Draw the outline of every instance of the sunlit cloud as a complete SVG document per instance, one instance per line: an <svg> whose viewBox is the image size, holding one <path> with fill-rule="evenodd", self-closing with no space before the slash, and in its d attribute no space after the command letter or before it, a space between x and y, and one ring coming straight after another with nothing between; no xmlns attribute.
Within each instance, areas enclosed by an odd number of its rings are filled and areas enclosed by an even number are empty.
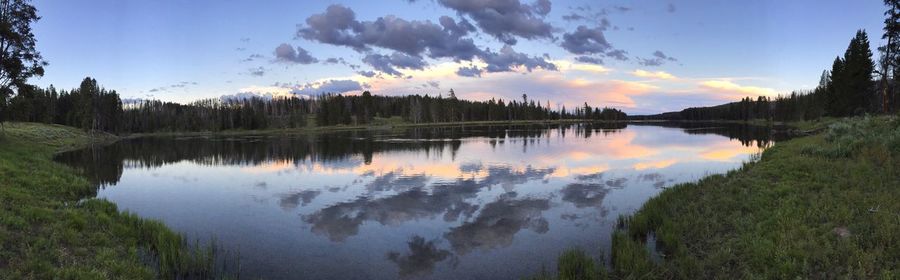
<svg viewBox="0 0 900 280"><path fill-rule="evenodd" d="M669 159L667 160L656 161L648 162L642 162L634 164L633 167L636 170L643 170L653 168L659 169L660 168L664 168L672 165L678 162L674 159Z"/></svg>
<svg viewBox="0 0 900 280"><path fill-rule="evenodd" d="M777 96L777 92L773 89L769 88L749 86L742 86L728 80L709 80L700 82L699 84L702 89L715 93L724 94L728 95L723 97L730 100L734 97L741 97L752 96L750 97L761 96L773 97Z"/></svg>
<svg viewBox="0 0 900 280"><path fill-rule="evenodd" d="M670 80L674 80L678 78L673 75L663 71L657 71L653 72L639 69L629 73L636 77L653 79Z"/></svg>

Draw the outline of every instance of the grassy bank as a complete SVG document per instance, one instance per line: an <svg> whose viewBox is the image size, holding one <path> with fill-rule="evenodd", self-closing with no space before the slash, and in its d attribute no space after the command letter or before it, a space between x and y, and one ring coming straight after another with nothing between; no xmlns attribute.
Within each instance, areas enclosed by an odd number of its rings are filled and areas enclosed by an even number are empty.
<svg viewBox="0 0 900 280"><path fill-rule="evenodd" d="M900 119L893 117L835 120L820 134L779 143L763 153L761 160L724 175L711 176L696 183L678 185L666 190L650 200L631 217L623 217L613 239L609 273L615 278L716 279L897 279L900 275L900 151ZM561 268L568 261L561 258ZM591 275L601 279L600 272ZM804 123L808 127L816 127L811 123Z"/></svg>
<svg viewBox="0 0 900 280"><path fill-rule="evenodd" d="M190 246L185 238L173 232L157 221L144 220L133 214L120 212L114 204L105 200L91 199L96 193L95 187L69 167L52 161L52 156L56 152L114 140L115 136L104 134L87 134L77 129L63 126L23 123L6 123L0 131L0 279L145 279L168 278L205 278L216 275L214 247Z"/></svg>

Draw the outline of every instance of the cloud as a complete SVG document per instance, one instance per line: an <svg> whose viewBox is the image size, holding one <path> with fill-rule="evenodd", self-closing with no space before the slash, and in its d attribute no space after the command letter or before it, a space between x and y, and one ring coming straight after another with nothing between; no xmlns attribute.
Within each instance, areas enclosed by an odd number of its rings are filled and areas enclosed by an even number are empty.
<svg viewBox="0 0 900 280"><path fill-rule="evenodd" d="M589 54L604 53L608 51L612 48L611 44L607 41L603 33L605 29L604 27L589 28L583 25L579 25L574 32L563 34L563 41L561 46L568 51L574 54Z"/></svg>
<svg viewBox="0 0 900 280"><path fill-rule="evenodd" d="M658 50L653 53L653 57L648 59L642 58L638 58L639 62L638 63L644 66L660 66L664 64L668 61L674 62L678 60L673 57L669 56Z"/></svg>
<svg viewBox="0 0 900 280"><path fill-rule="evenodd" d="M654 72L643 70L638 69L630 73L631 75L642 78L658 79L667 80L674 80L678 78L673 75L663 71L658 71Z"/></svg>
<svg viewBox="0 0 900 280"><path fill-rule="evenodd" d="M552 39L553 26L545 20L545 16L552 10L552 3L548 0L538 0L530 5L522 3L518 0L493 1L457 0L437 0L438 3L474 20L484 33L491 35L505 44L514 45L517 41L516 37L528 39Z"/></svg>
<svg viewBox="0 0 900 280"><path fill-rule="evenodd" d="M255 76L261 76L265 75L265 69L262 67L258 67L256 68L250 68L248 71L249 74Z"/></svg>
<svg viewBox="0 0 900 280"><path fill-rule="evenodd" d="M485 71L476 66L469 66L467 67L459 67L457 71L456 72L457 75L465 77L481 77L481 74Z"/></svg>
<svg viewBox="0 0 900 280"><path fill-rule="evenodd" d="M421 57L423 55L433 58L451 58L455 60L470 60L480 52L471 38L462 38L474 29L468 22L462 21L458 23L449 17L441 17L440 25L429 21L410 21L391 15L380 17L373 21L357 21L353 10L341 5L331 5L326 9L325 13L312 15L306 19L306 25L297 29L296 37L326 44L351 47L358 52L367 52L373 46L392 50L413 56Z"/></svg>
<svg viewBox="0 0 900 280"><path fill-rule="evenodd" d="M615 49L610 51L605 54L608 57L614 58L621 61L628 61L629 59L627 56L627 52L623 50L619 49Z"/></svg>
<svg viewBox="0 0 900 280"><path fill-rule="evenodd" d="M376 72L372 71L357 71L356 73L363 76L371 78L372 77L376 76Z"/></svg>
<svg viewBox="0 0 900 280"><path fill-rule="evenodd" d="M414 278L426 276L432 273L435 264L444 260L453 255L450 251L438 248L435 240L427 241L422 237L417 235L412 237L408 243L409 253L404 255L398 252L392 251L387 254L387 259L398 265L400 278L405 278L409 277Z"/></svg>
<svg viewBox="0 0 900 280"><path fill-rule="evenodd" d="M284 210L290 210L298 207L299 206L305 206L312 202L312 200L321 194L321 191L317 190L306 190L282 195L280 199L279 204Z"/></svg>
<svg viewBox="0 0 900 280"><path fill-rule="evenodd" d="M252 54L246 58L240 61L245 62L250 62L259 59L263 58L264 56L260 54Z"/></svg>
<svg viewBox="0 0 900 280"><path fill-rule="evenodd" d="M699 84L701 88L714 93L720 93L728 94L727 100L733 99L734 97L759 96L765 96L772 97L777 96L777 92L774 89L768 88L749 86L742 86L727 80L711 80L707 81L704 81Z"/></svg>
<svg viewBox="0 0 900 280"><path fill-rule="evenodd" d="M354 80L332 80L319 81L302 85L294 86L291 91L293 94L310 96L325 93L335 93L340 94L350 92L363 90L364 85Z"/></svg>
<svg viewBox="0 0 900 280"><path fill-rule="evenodd" d="M384 73L396 76L401 76L402 74L394 68L422 70L427 64L421 57L407 55L399 52L395 52L389 56L377 54L370 54L363 58L363 62L373 67L374 69Z"/></svg>
<svg viewBox="0 0 900 280"><path fill-rule="evenodd" d="M306 19L306 24L298 28L297 37L326 44L349 47L366 55L363 61L379 71L395 76L401 76L399 69L421 69L430 65L423 58L440 59L450 59L457 62L480 60L487 64L483 67L472 67L458 71L461 76L475 77L484 72L502 72L513 71L520 67L530 71L537 68L555 70L555 66L548 62L546 57L531 56L517 52L508 44L501 48L499 52L493 52L488 48L482 49L475 45L474 40L465 36L475 31L475 27L466 19L456 20L447 16L440 17L438 25L430 21L407 20L391 15L380 17L373 21L359 21L352 10L341 5L330 5L324 13L312 15ZM542 16L550 10L550 2L542 0L530 5L523 5L516 0L513 3L472 3L464 1L446 1L442 4L458 8L461 12L479 20L483 9L501 9L496 11L518 11L519 16L526 14L533 18L535 15ZM375 47L395 51L389 56L372 53ZM516 17L516 15L502 15L501 17ZM523 6L513 10L512 6ZM534 36L522 36L529 39ZM509 34L522 34L515 32Z"/></svg>
<svg viewBox="0 0 900 280"><path fill-rule="evenodd" d="M278 94L269 92L265 93L249 92L237 92L239 93L224 95L220 96L219 99L224 102L229 101L235 101L251 99L256 98L266 100L271 100L280 95Z"/></svg>
<svg viewBox="0 0 900 280"><path fill-rule="evenodd" d="M454 251L462 255L477 249L484 249L501 248L511 245L514 237L520 230L529 229L540 234L549 232L549 222L542 216L542 212L550 208L549 199L533 198L527 198L519 200L511 198L516 193L512 195L503 195L496 201L486 204L476 218L450 230L444 237L449 240Z"/></svg>
<svg viewBox="0 0 900 280"><path fill-rule="evenodd" d="M282 62L304 64L308 64L317 63L319 60L311 56L308 51L300 47L297 47L296 50L290 45L285 42L277 47L274 52L277 61Z"/></svg>
<svg viewBox="0 0 900 280"><path fill-rule="evenodd" d="M586 63L596 64L601 65L604 63L602 59L588 56L579 56L575 58L576 61Z"/></svg>
<svg viewBox="0 0 900 280"><path fill-rule="evenodd" d="M676 11L676 7L673 3L669 3L666 8L667 12L671 13L675 13Z"/></svg>
<svg viewBox="0 0 900 280"><path fill-rule="evenodd" d="M513 71L513 67L525 67L530 73L533 69L540 68L546 70L550 70L557 71L557 66L542 57L530 57L525 54L516 52L511 46L507 45L501 49L499 53L493 53L487 50L481 59L489 65L486 68L487 72L504 72Z"/></svg>
<svg viewBox="0 0 900 280"><path fill-rule="evenodd" d="M563 40L560 46L571 53L579 55L576 59L578 61L597 64L602 64L602 58L587 55L596 55L610 57L622 61L627 61L628 59L626 50L616 49L609 43L605 37L604 32L609 24L604 18L601 25L593 28L589 28L583 25L578 26L575 31L563 34Z"/></svg>

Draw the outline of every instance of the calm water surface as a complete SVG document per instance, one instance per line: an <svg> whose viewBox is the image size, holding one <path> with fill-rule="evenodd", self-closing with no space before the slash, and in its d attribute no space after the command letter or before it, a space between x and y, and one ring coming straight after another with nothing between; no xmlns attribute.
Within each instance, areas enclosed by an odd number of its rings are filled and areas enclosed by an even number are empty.
<svg viewBox="0 0 900 280"><path fill-rule="evenodd" d="M618 215L632 213L645 201L667 187L734 169L772 142L771 129L723 124L659 125L580 125L556 126L487 126L424 128L389 131L364 131L292 136L131 139L107 146L61 154L57 159L79 168L100 187L97 195L141 216L164 221L167 225L194 238L207 239L213 235L226 250L241 252L242 277L273 279L384 279L407 278L446 279L517 279L553 267L560 252L577 246L597 255L609 248L610 234Z"/></svg>

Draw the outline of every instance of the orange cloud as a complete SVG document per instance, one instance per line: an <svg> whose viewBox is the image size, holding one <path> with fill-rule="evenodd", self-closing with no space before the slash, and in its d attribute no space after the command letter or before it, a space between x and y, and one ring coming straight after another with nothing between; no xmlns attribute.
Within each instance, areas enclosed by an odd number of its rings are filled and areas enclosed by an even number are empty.
<svg viewBox="0 0 900 280"><path fill-rule="evenodd" d="M728 94L729 96L723 99L731 99L734 97L759 96L764 96L773 97L777 96L777 92L774 89L768 88L749 86L742 86L727 80L711 80L700 82L700 87L711 92Z"/></svg>
<svg viewBox="0 0 900 280"><path fill-rule="evenodd" d="M652 168L657 168L655 169L664 168L670 166L673 164L677 163L677 160L673 159L668 159L670 160L655 161L651 162L645 162L637 163L633 165L633 168L637 170L642 170Z"/></svg>
<svg viewBox="0 0 900 280"><path fill-rule="evenodd" d="M667 80L674 80L678 78L673 75L663 71L660 71L652 72L638 69L630 73L631 75L642 78L656 79Z"/></svg>

